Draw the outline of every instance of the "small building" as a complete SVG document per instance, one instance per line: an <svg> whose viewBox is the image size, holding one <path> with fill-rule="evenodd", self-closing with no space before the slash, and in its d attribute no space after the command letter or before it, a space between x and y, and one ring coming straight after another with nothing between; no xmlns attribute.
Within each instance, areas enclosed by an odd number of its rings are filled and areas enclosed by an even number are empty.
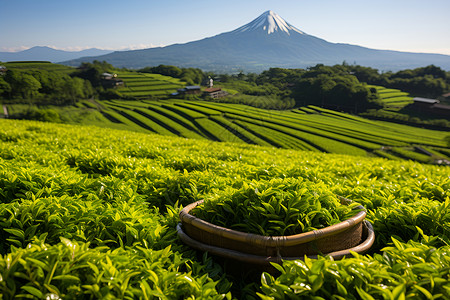
<svg viewBox="0 0 450 300"><path fill-rule="evenodd" d="M436 99L425 98L419 97L414 97L413 100L414 102L411 104L412 108L419 109L428 109L435 104L438 104L440 101Z"/></svg>
<svg viewBox="0 0 450 300"><path fill-rule="evenodd" d="M8 69L4 66L0 66L0 75L2 75L6 74L7 70Z"/></svg>
<svg viewBox="0 0 450 300"><path fill-rule="evenodd" d="M101 74L101 82L103 87L106 88L112 88L120 86L123 86L124 84L123 80L117 78L117 74L113 74L107 73L106 72Z"/></svg>
<svg viewBox="0 0 450 300"><path fill-rule="evenodd" d="M194 85L196 86L186 86L185 88L179 89L178 90L178 94L185 95L192 95L199 94L201 93L201 89L200 86Z"/></svg>
<svg viewBox="0 0 450 300"><path fill-rule="evenodd" d="M225 97L229 94L225 91L224 91L220 88L206 88L204 91L204 95L208 97L215 98L220 98Z"/></svg>
<svg viewBox="0 0 450 300"><path fill-rule="evenodd" d="M413 99L414 103L418 103L430 105L439 103L440 101L436 99L425 98L419 97L414 97Z"/></svg>
<svg viewBox="0 0 450 300"><path fill-rule="evenodd" d="M419 97L415 97L414 99L413 97L414 102L415 103L411 104L412 108L418 111L421 110L419 111L430 113L434 115L443 116L450 116L450 105L441 104L439 100L435 99L423 98Z"/></svg>

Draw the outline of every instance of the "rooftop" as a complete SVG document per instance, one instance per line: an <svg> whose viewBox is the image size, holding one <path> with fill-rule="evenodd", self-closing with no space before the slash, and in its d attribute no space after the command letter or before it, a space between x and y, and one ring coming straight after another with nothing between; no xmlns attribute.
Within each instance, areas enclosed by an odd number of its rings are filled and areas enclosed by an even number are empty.
<svg viewBox="0 0 450 300"><path fill-rule="evenodd" d="M210 93L214 92L221 91L221 88L207 88L205 89L204 90L204 91Z"/></svg>
<svg viewBox="0 0 450 300"><path fill-rule="evenodd" d="M195 90L200 89L200 86L196 85L192 86L186 86L185 89L188 90Z"/></svg>
<svg viewBox="0 0 450 300"><path fill-rule="evenodd" d="M425 98L419 97L414 97L413 100L415 102L425 103L434 104L439 103L440 101L436 99Z"/></svg>

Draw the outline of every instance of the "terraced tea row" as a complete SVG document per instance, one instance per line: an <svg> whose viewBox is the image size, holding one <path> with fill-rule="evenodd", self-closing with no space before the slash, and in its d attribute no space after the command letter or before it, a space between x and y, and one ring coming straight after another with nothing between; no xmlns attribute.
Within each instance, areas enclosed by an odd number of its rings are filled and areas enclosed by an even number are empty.
<svg viewBox="0 0 450 300"><path fill-rule="evenodd" d="M118 91L125 96L128 96L138 98L147 98L157 96L166 96L174 92L179 88L183 87L185 84L178 79L158 74L139 73L133 72L119 72L118 77L124 81L125 87L119 89Z"/></svg>
<svg viewBox="0 0 450 300"><path fill-rule="evenodd" d="M372 155L400 159L411 159L423 162L431 162L436 159L448 159L447 155L442 151L446 149L445 132L433 131L401 125L369 120L329 110L311 106L289 111L271 111L240 105L236 105L198 101L176 100L146 101L124 101L114 100L103 102L105 106L127 119L126 123L134 123L142 129L165 135L178 135L190 138L203 138L216 141L245 143L286 148L348 154L362 156ZM424 155L419 147L431 147L435 152L431 155Z"/></svg>
<svg viewBox="0 0 450 300"><path fill-rule="evenodd" d="M407 93L401 91L397 89L391 89L380 86L368 85L368 87L376 89L378 95L381 100L381 102L385 107L386 109L395 110L399 110L404 107L412 103L413 103L413 98Z"/></svg>

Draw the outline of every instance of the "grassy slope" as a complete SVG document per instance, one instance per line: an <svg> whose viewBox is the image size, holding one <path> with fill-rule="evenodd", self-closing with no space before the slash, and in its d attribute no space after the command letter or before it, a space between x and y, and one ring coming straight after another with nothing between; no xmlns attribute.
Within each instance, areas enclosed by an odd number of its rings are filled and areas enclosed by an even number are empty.
<svg viewBox="0 0 450 300"><path fill-rule="evenodd" d="M76 70L75 68L59 64L56 64L48 62L27 62L23 61L25 62L16 62L2 63L6 68L11 69L21 69L25 70L36 69L40 69L48 71L57 71L67 73L71 73Z"/></svg>

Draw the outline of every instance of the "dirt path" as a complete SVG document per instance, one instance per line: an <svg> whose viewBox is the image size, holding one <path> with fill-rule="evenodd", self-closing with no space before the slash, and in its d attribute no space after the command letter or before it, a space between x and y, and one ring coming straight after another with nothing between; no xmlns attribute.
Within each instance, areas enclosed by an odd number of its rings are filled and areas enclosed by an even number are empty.
<svg viewBox="0 0 450 300"><path fill-rule="evenodd" d="M6 105L3 105L3 111L4 113L3 118L8 118L9 117L7 107Z"/></svg>
<svg viewBox="0 0 450 300"><path fill-rule="evenodd" d="M97 106L100 111L104 110L104 109L103 105L99 103L93 98L87 100Z"/></svg>

